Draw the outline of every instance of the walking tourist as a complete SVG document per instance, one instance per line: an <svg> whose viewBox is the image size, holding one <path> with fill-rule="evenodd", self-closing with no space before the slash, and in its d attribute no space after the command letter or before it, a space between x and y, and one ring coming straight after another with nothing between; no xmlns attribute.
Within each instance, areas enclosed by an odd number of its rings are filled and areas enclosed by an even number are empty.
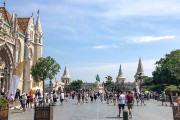
<svg viewBox="0 0 180 120"><path fill-rule="evenodd" d="M140 98L139 100L139 95L136 91L135 98L136 96L137 107L138 105Z"/></svg>
<svg viewBox="0 0 180 120"><path fill-rule="evenodd" d="M134 102L133 96L129 90L128 93L126 97L128 110L129 112L129 117L132 118L132 110L133 100Z"/></svg>
<svg viewBox="0 0 180 120"><path fill-rule="evenodd" d="M115 92L113 96L113 101L114 105L116 105L117 95Z"/></svg>
<svg viewBox="0 0 180 120"><path fill-rule="evenodd" d="M26 109L29 109L30 101L30 97L27 93L26 95L27 97L26 105Z"/></svg>
<svg viewBox="0 0 180 120"><path fill-rule="evenodd" d="M60 100L61 104L63 104L64 98L64 92L61 92L60 95Z"/></svg>
<svg viewBox="0 0 180 120"><path fill-rule="evenodd" d="M103 93L100 93L100 99L102 103L103 100Z"/></svg>
<svg viewBox="0 0 180 120"><path fill-rule="evenodd" d="M57 101L57 96L56 91L53 91L53 104L55 105Z"/></svg>
<svg viewBox="0 0 180 120"><path fill-rule="evenodd" d="M172 95L172 91L170 91L168 95L170 103L170 106L173 106L172 97L173 93Z"/></svg>
<svg viewBox="0 0 180 120"><path fill-rule="evenodd" d="M125 96L123 92L121 91L120 90L120 95L118 99L118 103L119 113L118 117L120 117L121 111L122 108L122 111L124 111L125 103Z"/></svg>
<svg viewBox="0 0 180 120"><path fill-rule="evenodd" d="M162 92L161 96L162 106L163 106L164 101L166 106L167 106L166 101L166 96L165 92Z"/></svg>
<svg viewBox="0 0 180 120"><path fill-rule="evenodd" d="M142 107L142 103L145 107L144 98L145 100L145 96L144 92L141 92L140 97L141 105Z"/></svg>
<svg viewBox="0 0 180 120"><path fill-rule="evenodd" d="M22 96L22 105L23 111L24 113L26 109L25 108L27 100L27 97L25 93L23 93Z"/></svg>
<svg viewBox="0 0 180 120"><path fill-rule="evenodd" d="M11 93L9 100L9 107L12 108L13 107L14 99Z"/></svg>
<svg viewBox="0 0 180 120"><path fill-rule="evenodd" d="M81 93L79 91L77 94L77 101L78 99L77 105L78 105L82 102L80 101L81 99Z"/></svg>
<svg viewBox="0 0 180 120"><path fill-rule="evenodd" d="M82 103L85 104L85 100L84 102L85 96L85 92L83 92L82 95Z"/></svg>

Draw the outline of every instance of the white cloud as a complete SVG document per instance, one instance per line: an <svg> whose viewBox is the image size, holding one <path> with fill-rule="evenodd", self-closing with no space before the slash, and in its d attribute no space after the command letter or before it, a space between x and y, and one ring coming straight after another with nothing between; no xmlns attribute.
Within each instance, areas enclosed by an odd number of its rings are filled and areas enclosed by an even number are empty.
<svg viewBox="0 0 180 120"><path fill-rule="evenodd" d="M140 36L138 37L124 37L124 39L128 39L131 40L127 42L129 42L132 43L130 42L137 43L141 43L150 42L164 40L168 40L173 39L176 37L174 36Z"/></svg>
<svg viewBox="0 0 180 120"><path fill-rule="evenodd" d="M115 45L99 45L91 47L94 49L100 49L113 48L117 48L119 46Z"/></svg>
<svg viewBox="0 0 180 120"><path fill-rule="evenodd" d="M168 16L177 16L177 15L180 11L180 2L178 1L174 1L168 0L170 1L156 0L148 0L150 1L144 0L123 0L113 2L108 4L110 5L106 5L106 7L108 6L112 6L113 4L113 7L110 7L101 15L111 19L114 18L125 16Z"/></svg>

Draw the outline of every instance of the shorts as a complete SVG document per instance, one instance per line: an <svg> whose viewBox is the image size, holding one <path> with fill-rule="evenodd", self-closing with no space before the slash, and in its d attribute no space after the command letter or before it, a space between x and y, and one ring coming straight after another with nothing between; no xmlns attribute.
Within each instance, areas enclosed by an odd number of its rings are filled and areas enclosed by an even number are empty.
<svg viewBox="0 0 180 120"><path fill-rule="evenodd" d="M125 105L126 104L118 104L119 109L122 109L120 108L124 109Z"/></svg>
<svg viewBox="0 0 180 120"><path fill-rule="evenodd" d="M127 105L128 109L132 109L132 105L134 104L131 103L127 103Z"/></svg>
<svg viewBox="0 0 180 120"><path fill-rule="evenodd" d="M60 99L60 102L63 102L64 99Z"/></svg>

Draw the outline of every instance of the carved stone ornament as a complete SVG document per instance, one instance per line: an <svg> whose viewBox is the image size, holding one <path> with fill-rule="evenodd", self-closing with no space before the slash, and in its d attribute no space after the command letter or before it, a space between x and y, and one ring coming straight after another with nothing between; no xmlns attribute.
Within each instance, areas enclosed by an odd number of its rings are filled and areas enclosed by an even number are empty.
<svg viewBox="0 0 180 120"><path fill-rule="evenodd" d="M5 65L5 63L0 56L0 69L4 69Z"/></svg>

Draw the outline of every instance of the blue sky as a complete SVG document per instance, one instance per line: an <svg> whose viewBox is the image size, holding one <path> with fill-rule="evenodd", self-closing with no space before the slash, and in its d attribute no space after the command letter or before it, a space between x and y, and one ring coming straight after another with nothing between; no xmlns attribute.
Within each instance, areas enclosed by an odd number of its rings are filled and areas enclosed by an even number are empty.
<svg viewBox="0 0 180 120"><path fill-rule="evenodd" d="M105 76L110 75L113 77L113 81L115 81L118 74L119 66L121 63L124 76L126 77L126 81L134 81L134 75L137 69L139 56L141 58L145 72L148 76L152 76L152 72L155 68L154 63L166 54L173 50L180 48L180 1L178 0L27 0L10 0L6 2L6 7L10 13L15 12L18 17L29 17L34 13L35 21L36 19L38 8L40 11L40 16L44 39L43 57L49 56L53 57L61 66L60 72L56 77L56 81L61 79L65 66L67 63L72 80L79 79L83 80L85 82L95 82L95 75L99 74L101 81L105 81Z"/></svg>

